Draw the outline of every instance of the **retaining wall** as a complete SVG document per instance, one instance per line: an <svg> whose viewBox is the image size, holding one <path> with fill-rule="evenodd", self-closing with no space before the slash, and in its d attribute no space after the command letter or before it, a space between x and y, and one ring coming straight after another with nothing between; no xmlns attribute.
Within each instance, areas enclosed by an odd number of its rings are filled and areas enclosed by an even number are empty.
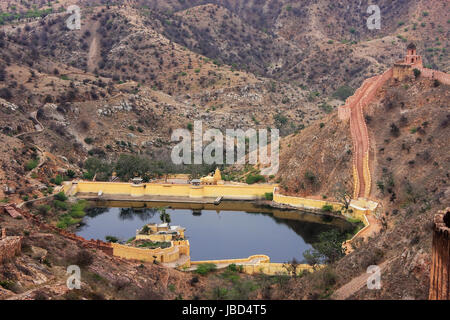
<svg viewBox="0 0 450 320"><path fill-rule="evenodd" d="M324 205L331 205L334 211L338 211L342 209L342 204L328 201L318 200L298 197L281 195L275 191L273 195L273 201L276 203L289 205L294 207L306 209L321 210Z"/></svg>
<svg viewBox="0 0 450 320"><path fill-rule="evenodd" d="M266 193L271 193L276 185L269 184L257 185L206 185L196 186L185 184L157 184L151 183L136 185L129 183L105 182L97 182L79 181L71 187L70 183L66 184L64 190L74 189L73 194L80 193L93 193L97 194L101 191L103 194L114 195L127 195L138 198L145 196L180 197L193 198L216 198L222 195L225 199L242 200L248 200L263 199Z"/></svg>
<svg viewBox="0 0 450 320"><path fill-rule="evenodd" d="M149 262L157 261L163 263L168 263L177 261L181 255L189 255L190 251L189 246L190 248L189 241L185 240L181 241L173 241L170 247L162 249L162 248L151 249L143 248L138 248L115 243L111 243L113 250L113 255L116 256L127 259L134 260Z"/></svg>
<svg viewBox="0 0 450 320"><path fill-rule="evenodd" d="M248 274L252 274L261 273L268 275L273 275L288 274L288 270L285 264L281 263L258 263L260 264L248 265L243 265L243 271ZM315 270L312 266L306 264L297 265L296 272L298 274L305 271L312 272Z"/></svg>

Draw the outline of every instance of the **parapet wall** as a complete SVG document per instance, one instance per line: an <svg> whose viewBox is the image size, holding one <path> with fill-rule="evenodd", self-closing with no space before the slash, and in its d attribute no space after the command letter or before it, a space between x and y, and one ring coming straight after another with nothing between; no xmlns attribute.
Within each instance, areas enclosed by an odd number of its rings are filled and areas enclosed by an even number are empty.
<svg viewBox="0 0 450 320"><path fill-rule="evenodd" d="M444 84L449 85L450 85L450 74L445 73L443 72L425 68L422 68L420 69L422 77L423 76L431 79L435 79Z"/></svg>
<svg viewBox="0 0 450 320"><path fill-rule="evenodd" d="M96 182L80 181L73 184L73 188L70 184L65 185L64 190L74 189L73 194L82 193L100 193L110 195L124 195L137 198L145 196L179 197L194 198L212 198L223 197L224 199L241 200L252 200L264 198L265 193L271 193L276 185L269 184L257 185L207 185L195 186L187 184L160 184L150 183L135 185L128 183L106 182Z"/></svg>
<svg viewBox="0 0 450 320"><path fill-rule="evenodd" d="M302 209L320 210L326 205L330 205L333 207L333 211L338 211L342 209L342 204L338 203L320 200L297 197L281 195L275 191L273 195L273 200L275 203L288 205Z"/></svg>
<svg viewBox="0 0 450 320"><path fill-rule="evenodd" d="M261 273L268 275L273 275L288 274L288 269L286 264L280 263L258 263L260 264L243 265L243 269L244 273L250 274L254 274ZM309 272L313 272L315 267L305 264L301 264L296 267L296 275L306 271Z"/></svg>
<svg viewBox="0 0 450 320"><path fill-rule="evenodd" d="M450 208L447 209L436 214L434 218L433 236L432 255L432 263L430 275L430 281L429 300L450 300Z"/></svg>
<svg viewBox="0 0 450 320"><path fill-rule="evenodd" d="M172 241L170 247L162 249L162 248L151 249L143 248L138 248L115 243L111 243L113 250L113 255L116 256L127 259L134 260L149 262L157 261L163 263L167 263L174 262L180 259L180 256L183 255L189 256L190 252L190 248L189 241L185 240L180 241Z"/></svg>
<svg viewBox="0 0 450 320"><path fill-rule="evenodd" d="M244 273L249 274L256 274L260 273L268 275L273 275L288 274L288 265L281 263L271 263L269 257L265 255L253 255L249 257L242 259L231 259L215 260L193 261L191 262L191 266L208 263L214 264L218 266L221 266L233 264L239 265ZM296 273L299 274L302 272L306 271L310 272L314 271L314 267L306 264L299 264L296 268Z"/></svg>
<svg viewBox="0 0 450 320"><path fill-rule="evenodd" d="M247 263L251 263L251 261L255 261L258 260L258 263L268 263L270 262L270 258L266 255L253 255L247 258L237 259L229 259L213 260L193 261L192 260L191 265L196 265L208 263L213 264L219 265L222 264L236 264Z"/></svg>

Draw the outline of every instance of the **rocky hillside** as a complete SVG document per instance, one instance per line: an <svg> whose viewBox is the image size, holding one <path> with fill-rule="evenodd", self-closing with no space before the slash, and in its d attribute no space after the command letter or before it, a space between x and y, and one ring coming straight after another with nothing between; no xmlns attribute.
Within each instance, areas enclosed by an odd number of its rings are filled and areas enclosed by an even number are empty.
<svg viewBox="0 0 450 320"><path fill-rule="evenodd" d="M56 179L69 173L80 175L88 156L112 162L121 154L141 155L164 162L173 145L169 138L175 128L191 129L194 120L202 120L208 128L279 128L282 136L280 170L275 179L285 194L332 199L337 188L352 191L352 145L348 123L338 120L336 109L368 77L382 72L403 56L408 42L414 41L426 67L449 72L449 3L440 0L378 1L381 12L381 30L369 30L366 25L368 1L330 0L248 0L131 0L118 5L105 0L7 0L0 3L0 165L0 200L5 202L36 198L46 195ZM383 233L322 272L278 285L261 278L263 288L250 298L324 298L374 263L386 262L386 281L381 291L356 290L350 293L351 298L426 298L430 248L429 220L436 211L449 205L448 86L420 78L399 83L391 81L379 91L376 99L365 111L372 149L372 197L382 202ZM75 252L77 248L54 235L47 235L23 221L1 220L17 235L26 235L24 253L15 266L2 267L1 273L14 284L22 277L27 280L21 285L0 293L3 297L18 294L36 298L30 274L39 274L44 283L57 283L61 262L57 258L66 247ZM98 280L118 270L100 268L109 260L99 255L88 269L93 278L82 297L99 297L91 294L103 292L103 297L121 298L126 294L110 290L119 279ZM140 277L131 279L130 296L146 295L150 297L175 298L174 292L182 292L184 297L203 297L183 275L174 273L176 291L169 290L169 279L163 290L147 293ZM82 30L68 30L66 8L73 3L82 8ZM42 261L30 270L25 266L35 261L33 245L49 252L48 265ZM145 266L154 277L168 279L173 275L156 266ZM125 262L118 272L134 274L138 265ZM62 297L65 293L45 293L41 295ZM213 281L204 285L211 290ZM54 248L46 239L54 239Z"/></svg>
<svg viewBox="0 0 450 320"><path fill-rule="evenodd" d="M358 249L345 257L323 272L291 284L290 298L316 298L329 294L364 272L368 266L373 264L384 265L382 273L383 284L381 290L356 289L347 296L352 299L427 299L428 293L431 250L431 222L434 214L450 205L448 180L450 172L449 144L449 87L434 81L420 78L402 82L389 81L378 93L377 98L365 111L373 152L372 198L382 203L378 213L383 225L383 231L367 243L357 245ZM348 125L339 121L335 113L323 121L323 126L316 124L298 134L286 139L287 147L282 151L280 176L284 187L291 193L321 196L327 194L336 182L351 181L351 141L348 135ZM332 278L331 283L324 284L328 276ZM347 187L348 192L352 190L351 182ZM347 161L339 161L347 157Z"/></svg>

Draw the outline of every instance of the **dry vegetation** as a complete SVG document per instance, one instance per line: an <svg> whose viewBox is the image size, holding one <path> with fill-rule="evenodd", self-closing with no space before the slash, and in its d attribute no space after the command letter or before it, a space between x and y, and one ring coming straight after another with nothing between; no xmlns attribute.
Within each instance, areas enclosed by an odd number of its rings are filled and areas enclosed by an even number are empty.
<svg viewBox="0 0 450 320"><path fill-rule="evenodd" d="M399 1L380 0L382 30L370 31L365 25L368 1L301 1L279 0L265 1L143 0L129 1L129 5L107 5L105 1L77 1L7 0L0 3L0 197L5 202L44 196L69 173L81 176L86 159L91 155L108 162L115 160L122 154L140 155L163 162L171 148L170 135L175 128L189 128L196 119L215 129L278 127L283 135L280 172L273 180L279 181L284 193L330 199L337 187L352 190L351 155L352 146L348 123L339 122L335 109L365 78L382 72L403 56L407 41L415 41L426 66L448 72L450 68L448 2L436 0ZM89 275L79 296L59 290L64 275L62 266L71 259L66 252L79 252L75 245L56 235L44 235L26 222L0 217L13 234L25 234L25 253L9 264L2 265L0 273L12 288L0 291L2 297L14 293L33 298L178 298L327 298L336 289L364 270L365 266L401 255L400 259L389 265L388 284L377 292L361 290L353 298L426 298L430 245L429 221L434 212L448 205L449 152L448 147L448 87L425 79L400 83L391 83L380 92L377 101L368 108L366 118L373 145L373 196L382 201L383 233L326 270L291 281L285 278L247 277L232 270L224 275L216 271L210 276L189 276L157 266L124 262L111 264L110 257L90 252L93 258L85 268ZM70 32L65 25L67 5L76 3L82 7L82 30ZM49 252L47 260L39 261L31 254L33 245Z"/></svg>

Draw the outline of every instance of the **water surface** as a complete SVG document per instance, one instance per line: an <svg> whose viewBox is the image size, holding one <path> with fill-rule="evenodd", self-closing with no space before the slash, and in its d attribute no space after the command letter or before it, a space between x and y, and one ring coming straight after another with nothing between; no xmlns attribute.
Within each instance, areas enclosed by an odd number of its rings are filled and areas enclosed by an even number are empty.
<svg viewBox="0 0 450 320"><path fill-rule="evenodd" d="M124 241L135 236L136 230L148 223L160 223L158 207L166 206L171 218L171 225L178 225L186 228L185 234L191 245L191 260L197 260L243 258L256 254L265 254L269 256L272 262L285 262L294 259L302 260L304 251L311 248L311 244L317 241L317 236L322 232L334 229L344 232L350 230L352 225L341 219L334 219L298 211L289 211L257 206L248 202L223 202L218 206L211 205L170 203L104 202L97 202L94 208L90 209L82 224L77 230L77 234L87 239L96 239L105 240L106 235L114 236Z"/></svg>

